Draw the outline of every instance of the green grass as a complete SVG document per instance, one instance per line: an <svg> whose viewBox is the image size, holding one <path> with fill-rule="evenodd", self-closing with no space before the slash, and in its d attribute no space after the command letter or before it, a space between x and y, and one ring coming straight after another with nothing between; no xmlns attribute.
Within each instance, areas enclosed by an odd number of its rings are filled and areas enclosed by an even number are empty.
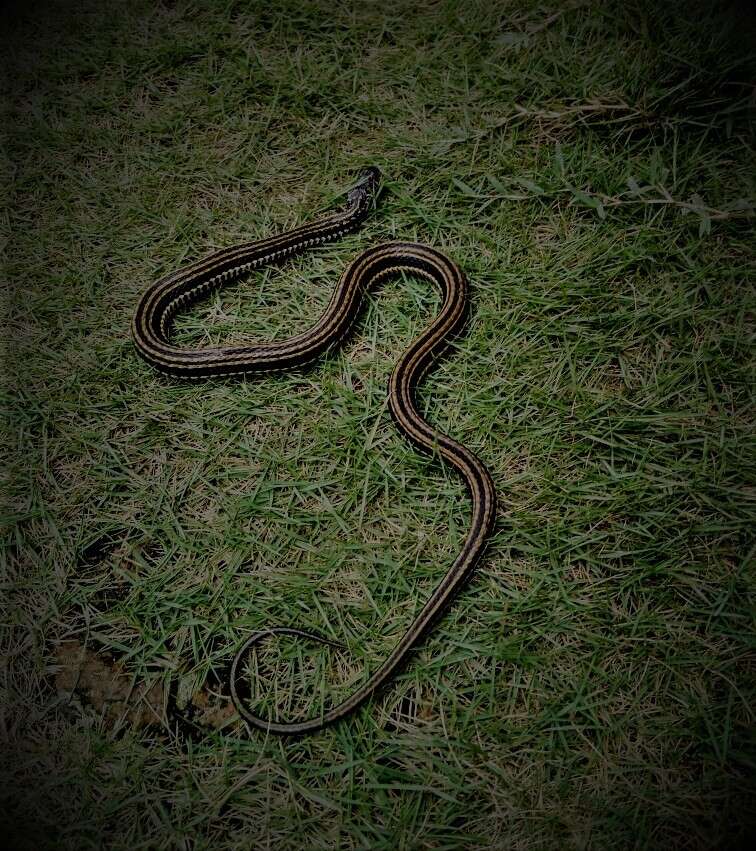
<svg viewBox="0 0 756 851"><path fill-rule="evenodd" d="M349 849L693 849L737 847L754 829L754 619L753 287L755 178L752 43L746 24L712 4L534 3L189 3L46 3L6 20L4 126L8 170L6 364L8 425L3 578L2 806L17 848ZM162 680L186 696L224 666L249 631L275 622L314 629L347 643L341 654L284 641L267 651L265 706L291 718L347 693L386 656L448 566L466 529L470 504L456 475L407 446L387 416L384 387L397 356L432 316L439 298L420 280L395 281L370 297L356 336L309 371L248 381L184 384L159 377L135 355L128 326L139 296L156 277L214 249L286 229L332 208L359 168L372 162L384 170L387 191L360 233L218 294L178 321L180 341L279 338L313 323L347 261L362 249L391 238L424 240L453 256L471 279L475 305L467 334L422 387L429 420L473 448L490 467L501 498L496 535L474 579L392 687L348 720L317 735L293 741L250 734L235 723L188 744L164 728L113 727L94 707L55 694L55 647L66 638L118 655L136 682Z"/></svg>

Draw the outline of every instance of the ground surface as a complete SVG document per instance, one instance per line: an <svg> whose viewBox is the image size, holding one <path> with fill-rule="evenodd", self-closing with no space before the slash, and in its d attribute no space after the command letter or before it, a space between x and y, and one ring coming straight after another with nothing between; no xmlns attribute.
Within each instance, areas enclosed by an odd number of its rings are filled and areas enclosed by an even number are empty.
<svg viewBox="0 0 756 851"><path fill-rule="evenodd" d="M18 848L524 849L733 848L754 829L753 488L751 381L754 233L753 71L747 26L708 3L367 3L35 3L33 18L16 9L5 22L7 199L7 404L9 415L3 590L2 809ZM385 384L395 359L433 314L439 298L419 280L397 281L371 296L355 338L307 372L244 382L188 385L161 378L134 355L128 327L138 296L154 278L214 249L280 231L330 210L364 163L379 165L387 178L381 203L359 234L220 293L178 320L179 341L281 338L314 322L346 261L362 248L390 238L426 240L453 256L470 277L476 300L469 330L422 388L427 418L474 449L490 467L501 496L496 534L476 577L398 680L381 696L334 729L297 741L270 739L240 727L215 679L249 631L273 623L310 627L347 643L341 654L284 641L264 653L261 709L292 718L347 694L390 650L448 566L465 531L470 505L456 476L404 444L385 411ZM171 699L180 707L215 705L195 739L178 734Z"/></svg>

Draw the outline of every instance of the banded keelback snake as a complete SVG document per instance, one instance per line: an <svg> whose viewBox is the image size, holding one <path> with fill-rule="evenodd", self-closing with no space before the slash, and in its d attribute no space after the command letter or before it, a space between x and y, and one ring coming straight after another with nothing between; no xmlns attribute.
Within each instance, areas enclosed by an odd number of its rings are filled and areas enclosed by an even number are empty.
<svg viewBox="0 0 756 851"><path fill-rule="evenodd" d="M333 240L357 228L366 217L380 190L380 172L370 167L347 196L346 208L280 235L224 249L158 280L142 295L132 323L133 338L140 354L151 366L171 376L196 379L287 370L308 363L347 334L359 311L362 294L377 282L404 272L439 285L444 300L437 316L405 352L394 369L388 385L388 405L399 430L419 449L438 455L463 475L472 500L472 520L461 550L400 641L379 668L345 700L314 718L298 722L268 720L254 715L244 703L238 689L239 666L250 650L267 636L284 634L303 637L332 646L341 646L299 628L266 627L252 634L236 653L230 672L231 696L241 717L257 728L285 735L312 732L348 715L390 679L434 621L446 610L452 599L470 575L494 526L496 492L487 468L469 449L430 426L416 409L415 391L419 381L450 339L460 330L466 318L468 291L467 280L456 264L434 248L411 242L389 242L366 250L350 263L342 275L322 316L306 331L279 342L187 349L170 343L170 323L177 311L243 274Z"/></svg>

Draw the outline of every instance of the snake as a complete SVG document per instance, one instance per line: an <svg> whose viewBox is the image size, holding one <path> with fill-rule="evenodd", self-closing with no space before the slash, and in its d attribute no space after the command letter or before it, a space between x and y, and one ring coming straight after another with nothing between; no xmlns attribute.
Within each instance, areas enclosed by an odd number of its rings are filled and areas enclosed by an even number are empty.
<svg viewBox="0 0 756 851"><path fill-rule="evenodd" d="M355 231L376 205L381 189L381 170L371 166L362 172L338 210L286 232L220 250L157 280L141 296L132 321L132 334L137 351L145 361L160 372L179 379L206 379L293 370L308 364L344 338L357 320L363 295L378 283L404 274L423 279L440 288L443 302L436 316L400 357L388 382L388 407L397 428L412 445L452 466L465 480L472 505L469 527L458 554L389 655L371 675L343 701L305 720L291 721L256 716L246 704L239 684L240 672L249 654L266 638L285 635L343 649L341 644L298 627L270 626L256 631L238 648L230 669L230 695L239 716L251 726L270 733L295 735L314 732L349 715L391 680L469 579L492 532L496 513L496 493L490 471L470 449L430 425L418 410L416 391L419 383L451 341L460 333L468 315L469 283L458 265L443 253L427 245L406 241L386 242L362 251L344 270L322 315L307 331L273 342L189 348L171 343L172 320L179 310L187 307L229 282Z"/></svg>

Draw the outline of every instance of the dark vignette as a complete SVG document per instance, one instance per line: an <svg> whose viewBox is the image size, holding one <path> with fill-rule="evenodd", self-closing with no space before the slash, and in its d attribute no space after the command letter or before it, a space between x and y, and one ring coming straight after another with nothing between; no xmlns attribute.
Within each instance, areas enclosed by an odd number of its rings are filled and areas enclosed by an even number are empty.
<svg viewBox="0 0 756 851"><path fill-rule="evenodd" d="M32 102L63 82L73 98L84 97L104 68L122 63L130 85L140 85L139 72L150 73L150 60L119 27L122 6L66 2L42 2L30 7L23 3L7 4L3 12L3 80L9 210L6 218L9 284L4 293L4 309L13 332L6 338L3 359L11 430L18 429L8 442L10 476L19 481L44 478L39 450L44 412L57 388L51 381L46 396L26 377L30 358L55 358L61 339L54 333L58 317L49 312L51 334L48 349L29 352L22 336L24 324L14 321L28 306L27 286L48 288L51 301L67 283L52 272L46 281L24 276L25 258L16 254L14 229L36 227L34 221L16 215L14 204L20 196L45 195L49 188L26 178L28 162L36 153L27 138L44 150L46 135L50 145L61 144L54 127L45 128L45 118L36 113ZM626 27L641 21L635 37L663 44L668 28L689 21L690 51L686 57L668 56L660 85L671 93L654 101L657 112L690 119L691 135L705 122L710 103L726 111L727 102L740 103L748 86L754 86L753 65L745 59L755 48L756 19L748 4L635 3L621 17ZM56 701L49 677L40 679L33 706L20 705L12 687L4 687L5 717L17 719L3 728L6 773L2 796L7 829L17 847L89 847L117 845L118 818L113 816L110 837L87 835L86 816L74 799L66 808L66 777L61 777L56 814L46 823L31 815L45 808L35 799L41 787L33 782L35 770L43 771L44 759L32 767L46 747L44 720ZM744 731L730 755L733 787L723 790L717 806L728 815L718 839L708 830L708 842L689 847L745 847L754 825L752 811L755 750L752 731ZM38 622L26 603L6 620L8 630L26 636L12 645L25 651L10 661L42 672L49 657L50 633L57 629L49 612ZM45 514L36 493L20 504L18 487L9 486L5 515L10 519L5 532L5 565L17 558L23 566L23 548L34 544L28 521ZM98 267L100 287L109 285L108 234L103 233L104 244L65 246L90 255ZM732 122L711 127L706 136L715 143L731 134L747 139L742 113L733 112ZM177 42L157 59L167 68L195 60L193 50ZM26 578L16 570L4 578L4 596L12 611L17 597L23 598ZM753 249L751 222L737 221L730 230ZM272 7L261 3L256 9L262 31L276 15ZM752 538L742 532L736 547L744 558L752 544ZM639 123L627 137L639 138L659 130ZM127 342L122 343L116 357L130 357ZM596 135L613 133L612 127L596 127ZM69 613L64 606L55 616L64 622ZM88 295L95 302L101 295L93 286ZM81 178L86 181L87 162L81 160ZM66 601L64 577L57 594ZM242 4L231 4L238 14L246 14ZM150 16L149 4L142 4L145 20ZM705 70L691 75L694 63ZM752 584L753 576L746 573L743 582ZM230 4L219 4L227 17ZM94 765L99 757L94 751L89 758ZM16 735L26 742L19 751ZM155 145L166 144L157 134ZM753 683L742 683L752 693ZM93 26L95 37L86 35ZM60 828L53 838L49 831Z"/></svg>

